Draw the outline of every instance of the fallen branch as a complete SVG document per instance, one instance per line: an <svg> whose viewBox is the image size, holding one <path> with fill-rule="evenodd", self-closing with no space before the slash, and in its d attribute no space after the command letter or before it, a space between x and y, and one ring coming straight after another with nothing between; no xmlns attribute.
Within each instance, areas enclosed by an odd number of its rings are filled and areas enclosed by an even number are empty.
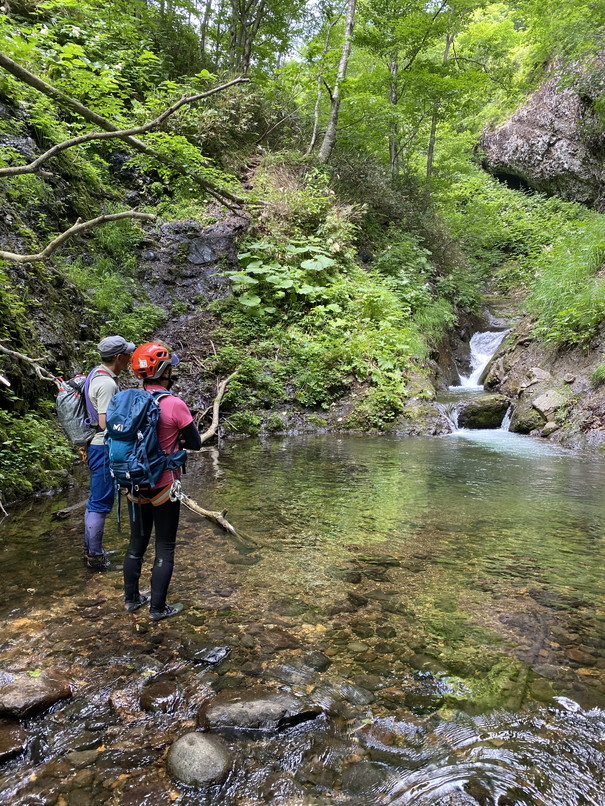
<svg viewBox="0 0 605 806"><path fill-rule="evenodd" d="M246 535L240 533L227 521L225 517L227 510L220 512L207 510L203 508L183 492L179 493L179 500L191 511L211 521L236 538L255 546L259 545L254 539Z"/></svg>
<svg viewBox="0 0 605 806"><path fill-rule="evenodd" d="M39 362L41 361L48 360L49 356L43 356L37 359L34 359L22 353L7 348L0 344L0 352L28 363L33 367L36 374L39 379L54 383L60 389L60 383L58 379L42 367ZM0 252L1 257L4 253Z"/></svg>
<svg viewBox="0 0 605 806"><path fill-rule="evenodd" d="M92 132L69 139L53 146L29 164L21 166L13 166L0 168L0 177L21 175L31 173L38 173L40 166L59 153L69 148L95 140L116 139L114 138L125 139L134 135L143 134L159 126L169 117L185 104L191 104L249 79L237 78L225 84L205 92L192 96L184 96L155 119L139 126L132 128L112 131ZM43 172L43 176L51 176Z"/></svg>
<svg viewBox="0 0 605 806"><path fill-rule="evenodd" d="M63 520L68 518L72 514L84 508L86 504L88 499L85 499L81 501L66 508L56 511L52 513L51 518L57 520Z"/></svg>
<svg viewBox="0 0 605 806"><path fill-rule="evenodd" d="M4 54L0 52L0 66L20 80L51 98L59 105L72 111L106 131L118 132L119 128L110 121L41 79ZM160 163L167 165L188 178L228 209L234 210L233 204L240 206L244 204L244 200L223 188L219 188L199 175L191 174L188 167L181 164L167 155L162 154L149 147L143 142L132 136L122 136L123 140L139 152L147 154ZM242 77L233 80L230 84L248 82L247 78Z"/></svg>
<svg viewBox="0 0 605 806"><path fill-rule="evenodd" d="M217 384L217 392L212 405L212 420L211 424L205 432L201 436L201 443L203 444L215 435L219 424L220 404L229 383L236 375L238 371L236 371L222 381ZM206 409L202 416L206 413L209 409Z"/></svg>
<svg viewBox="0 0 605 806"><path fill-rule="evenodd" d="M45 260L52 254L68 239L80 233L101 225L106 222L119 220L127 218L131 218L148 221L154 221L158 217L152 214L136 212L132 210L114 214L102 215L94 219L82 222L79 220L71 227L59 235L52 241L39 253L23 255L15 253L0 251L0 259L6 260L17 263L27 263Z"/></svg>

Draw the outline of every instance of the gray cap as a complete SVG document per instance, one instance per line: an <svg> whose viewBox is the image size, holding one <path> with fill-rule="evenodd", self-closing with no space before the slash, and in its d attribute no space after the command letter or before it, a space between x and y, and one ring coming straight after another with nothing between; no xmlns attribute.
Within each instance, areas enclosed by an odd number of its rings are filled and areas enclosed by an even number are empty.
<svg viewBox="0 0 605 806"><path fill-rule="evenodd" d="M121 336L117 335L113 335L102 339L97 346L98 351L103 359L115 357L120 354L132 354L135 348L135 344L128 342Z"/></svg>

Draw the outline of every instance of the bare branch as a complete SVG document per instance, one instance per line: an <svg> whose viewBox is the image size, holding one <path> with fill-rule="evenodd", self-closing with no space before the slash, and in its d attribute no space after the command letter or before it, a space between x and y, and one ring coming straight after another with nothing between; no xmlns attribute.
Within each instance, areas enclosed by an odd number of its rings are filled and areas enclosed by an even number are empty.
<svg viewBox="0 0 605 806"><path fill-rule="evenodd" d="M201 435L201 440L202 444L206 442L215 435L219 424L219 414L221 401L227 389L229 382L237 375L237 371L236 371L222 381L217 384L217 393L214 399L212 409L213 414L211 424L207 430Z"/></svg>
<svg viewBox="0 0 605 806"><path fill-rule="evenodd" d="M239 77L223 85L193 96L184 96L155 119L139 126L133 128L113 131L93 132L70 139L55 145L32 162L27 165L0 168L0 177L21 175L31 173L37 173L41 165L59 153L69 148L95 140L116 139L114 138L125 139L134 135L143 134L159 126L169 117L184 105L193 103L226 89L236 84L249 81L249 79Z"/></svg>
<svg viewBox="0 0 605 806"><path fill-rule="evenodd" d="M107 119L85 106L75 99L44 81L4 54L0 52L0 66L20 80L51 98L59 105L69 109L105 131L118 132L119 128ZM133 136L128 135L121 138L132 147L138 151L146 154L155 160L170 167L176 171L186 176L221 204L229 209L234 210L234 205L242 205L244 200L225 189L217 187L209 181L199 175L191 174L188 168L169 156L158 152ZM245 76L238 79L234 79L232 83L239 83L249 81Z"/></svg>
<svg viewBox="0 0 605 806"><path fill-rule="evenodd" d="M34 359L22 353L10 349L0 344L0 352L28 363L34 368L36 374L39 379L54 383L60 389L60 381L41 366L39 362L49 359L47 355L40 358Z"/></svg>
<svg viewBox="0 0 605 806"><path fill-rule="evenodd" d="M130 218L149 221L154 221L158 217L152 214L143 213L132 210L114 214L102 215L96 218L82 222L79 220L71 227L52 240L40 253L23 255L4 251L0 251L0 260L7 260L16 263L27 263L45 260L61 246L68 239L80 233L101 225L107 222Z"/></svg>

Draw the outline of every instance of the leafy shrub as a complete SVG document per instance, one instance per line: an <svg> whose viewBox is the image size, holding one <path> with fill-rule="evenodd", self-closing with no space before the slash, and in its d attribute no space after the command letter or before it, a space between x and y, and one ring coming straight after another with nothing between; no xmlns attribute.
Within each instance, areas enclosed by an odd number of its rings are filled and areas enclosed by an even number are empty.
<svg viewBox="0 0 605 806"><path fill-rule="evenodd" d="M52 486L58 477L56 472L70 466L74 460L74 453L62 435L56 423L41 416L40 412L15 415L0 409L0 486L4 500L9 500L29 494L38 489Z"/></svg>
<svg viewBox="0 0 605 806"><path fill-rule="evenodd" d="M586 343L597 335L605 322L605 280L601 275L605 262L605 217L593 214L585 225L564 237L537 262L538 277L527 303L529 310L535 313L537 317L535 332L544 339L557 345Z"/></svg>

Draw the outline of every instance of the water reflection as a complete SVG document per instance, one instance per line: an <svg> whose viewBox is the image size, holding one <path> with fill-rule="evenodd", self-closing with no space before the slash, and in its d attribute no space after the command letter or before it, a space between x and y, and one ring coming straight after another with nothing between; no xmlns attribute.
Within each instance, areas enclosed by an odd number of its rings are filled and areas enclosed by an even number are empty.
<svg viewBox="0 0 605 806"><path fill-rule="evenodd" d="M90 574L81 567L79 519L53 524L49 511L69 501L32 502L0 525L0 662L8 672L60 667L78 681L78 699L32 722L38 749L0 773L0 792L12 803L59 803L66 780L78 777L69 755L101 746L101 760L90 775L80 775L65 802L144 804L146 796L107 795L113 791L156 792L158 804L170 800L161 765L167 743L195 725L195 709L203 699L227 688L259 685L288 690L322 708L322 717L274 738L237 740L233 746L241 762L223 789L213 793L177 792L178 803L429 804L458 806L532 804L555 806L605 802L601 777L605 702L604 471L599 457L581 456L505 432L460 432L444 438L403 438L324 435L235 442L192 458L183 487L207 509L228 509L228 517L259 544L248 548L184 511L173 590L187 605L186 613L158 635L121 612L119 576ZM177 683L174 712L145 713L139 704L140 688L157 675ZM228 648L214 667L191 665L199 643ZM111 519L107 545L122 549L127 541ZM142 758L132 756L133 737Z"/></svg>

